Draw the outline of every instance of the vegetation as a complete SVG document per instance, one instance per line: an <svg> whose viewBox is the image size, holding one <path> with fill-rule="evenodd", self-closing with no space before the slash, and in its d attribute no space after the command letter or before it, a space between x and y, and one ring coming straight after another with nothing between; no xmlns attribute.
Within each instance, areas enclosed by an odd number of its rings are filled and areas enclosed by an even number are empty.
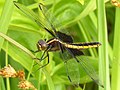
<svg viewBox="0 0 120 90"><path fill-rule="evenodd" d="M42 52L35 54L31 52L31 50L35 51L37 50L36 43L41 39L50 39L51 37L43 28L39 26L22 12L18 9L14 5L12 0L1 0L0 3L0 15L1 13L0 22L0 62L0 67L3 68L9 64L17 71L24 70L25 74L25 80L31 82L37 90L99 90L120 90L120 75L119 71L120 65L120 37L119 32L120 34L119 24L120 8L114 6L119 6L114 0L112 0L115 5L114 5L108 0L51 0L19 0L18 2L26 6L26 8L32 9L34 12L40 16L40 20L48 27L49 27L48 23L44 19L44 17L38 7L38 4L41 3L46 7L45 12L49 19L55 26L58 30L60 30L65 33L68 33L73 37L75 42L87 42L98 41L102 44L98 50L94 48L95 49L90 49L85 51L86 54L90 56L88 58L91 64L99 74L101 83L104 85L104 88L100 87L94 82L90 79L86 79L89 77L83 70L80 71L81 73L80 81L81 87L77 88L72 85L69 81L64 67L64 64L58 52L50 53L50 64L40 70L39 67L47 62L47 58L41 62L33 59L42 55ZM0 90L18 90L19 79L15 78L6 78L0 77ZM1 70L0 73L1 75Z"/></svg>

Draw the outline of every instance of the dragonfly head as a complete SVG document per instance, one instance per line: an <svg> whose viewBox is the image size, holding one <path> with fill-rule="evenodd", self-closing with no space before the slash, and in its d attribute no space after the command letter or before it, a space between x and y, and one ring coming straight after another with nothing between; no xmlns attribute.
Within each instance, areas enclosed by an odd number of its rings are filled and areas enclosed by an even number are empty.
<svg viewBox="0 0 120 90"><path fill-rule="evenodd" d="M48 45L45 41L41 40L39 40L37 44L37 48L40 50L45 50L48 46Z"/></svg>

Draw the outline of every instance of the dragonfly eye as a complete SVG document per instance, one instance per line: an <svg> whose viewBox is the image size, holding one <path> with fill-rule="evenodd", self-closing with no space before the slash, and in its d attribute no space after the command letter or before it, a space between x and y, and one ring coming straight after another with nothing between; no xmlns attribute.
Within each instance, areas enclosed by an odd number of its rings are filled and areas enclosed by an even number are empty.
<svg viewBox="0 0 120 90"><path fill-rule="evenodd" d="M41 50L45 50L48 46L46 42L42 40L39 40L37 44L38 49Z"/></svg>

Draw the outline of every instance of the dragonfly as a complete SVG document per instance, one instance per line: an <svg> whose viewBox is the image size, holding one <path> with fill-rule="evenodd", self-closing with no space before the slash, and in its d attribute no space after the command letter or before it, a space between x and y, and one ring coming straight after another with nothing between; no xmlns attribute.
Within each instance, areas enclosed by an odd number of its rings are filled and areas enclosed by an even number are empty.
<svg viewBox="0 0 120 90"><path fill-rule="evenodd" d="M81 56L84 56L84 54L82 50L99 47L102 44L99 42L78 43L74 43L72 38L71 36L57 30L46 15L43 8L45 6L41 3L39 4L39 8L46 20L50 27L50 29L42 22L40 17L33 11L25 7L25 6L14 1L14 5L25 14L31 19L34 21L41 27L50 34L53 38L50 39L46 41L47 40L42 40L42 39L38 41L37 46L38 50L35 51L35 53L42 51L44 51L41 57L42 58L35 58L38 59L41 61L45 59L46 58L48 58L47 61L48 59L47 63L40 67L41 68L42 68L49 64L49 52L60 51L61 56L62 55L66 70L66 71L68 78L73 85L78 86L80 85L80 71L78 67L81 66L81 67L92 80L98 85L102 87L104 87L100 81L98 76L96 72L90 63L88 63L88 58ZM72 60L68 60L71 56Z"/></svg>

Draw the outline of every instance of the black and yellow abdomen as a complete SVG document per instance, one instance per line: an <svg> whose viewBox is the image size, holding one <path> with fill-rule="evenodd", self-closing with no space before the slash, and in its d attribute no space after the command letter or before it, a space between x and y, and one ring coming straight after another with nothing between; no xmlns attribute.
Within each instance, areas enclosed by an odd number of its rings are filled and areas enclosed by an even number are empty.
<svg viewBox="0 0 120 90"><path fill-rule="evenodd" d="M101 45L101 43L97 42L82 43L76 44L77 43L70 44L59 41L61 44L68 48L76 49L80 49L78 50L83 49L93 48L97 47Z"/></svg>
<svg viewBox="0 0 120 90"><path fill-rule="evenodd" d="M55 47L57 47L58 50L58 46L59 47L57 43L61 44L63 46L68 48L81 50L84 49L93 48L97 47L101 45L102 44L98 42L94 42L82 43L67 43L62 41L55 38L50 40L47 42L47 44L52 45Z"/></svg>

